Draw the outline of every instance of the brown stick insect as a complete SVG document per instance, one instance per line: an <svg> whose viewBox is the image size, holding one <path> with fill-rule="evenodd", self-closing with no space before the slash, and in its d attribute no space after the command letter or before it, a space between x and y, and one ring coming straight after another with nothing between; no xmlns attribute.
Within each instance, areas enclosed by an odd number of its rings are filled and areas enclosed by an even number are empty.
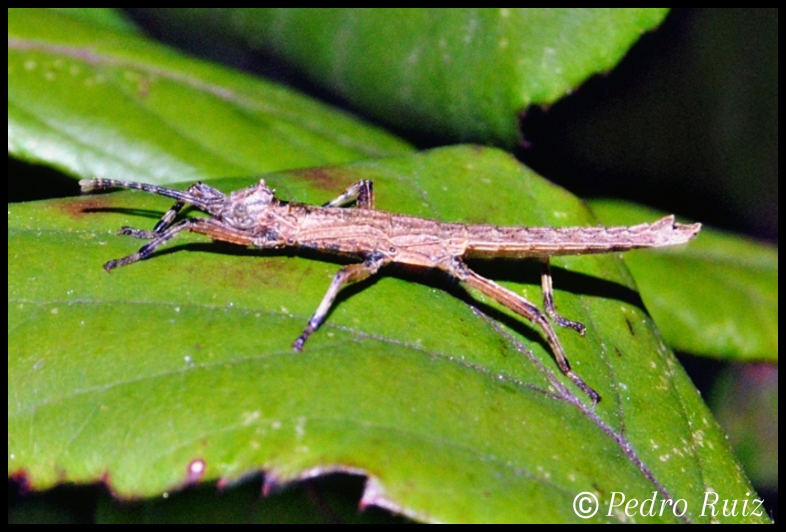
<svg viewBox="0 0 786 532"><path fill-rule="evenodd" d="M547 316L557 324L584 334L585 325L564 318L555 310L549 260L551 256L617 252L640 248L659 247L687 243L700 231L701 224L684 225L675 222L674 216L667 216L652 223L615 227L571 227L565 228L477 225L450 223L375 210L372 181L358 181L336 198L322 206L283 201L261 179L256 185L227 194L199 182L182 191L146 184L106 179L87 179L79 181L83 192L118 187L141 190L175 199L175 203L150 232L123 226L118 233L148 240L136 253L107 262L103 267L107 271L148 258L161 246L183 230L203 234L216 240L263 249L304 248L361 259L339 270L305 329L293 344L294 351L301 351L309 336L321 325L341 288L374 275L385 265L396 263L438 269L478 290L536 325L545 336L561 371L597 404L600 395L572 371L564 350ZM541 281L545 313L530 301L471 270L464 262L464 258L538 258L543 264ZM186 218L175 222L177 215L188 204L209 214L210 218ZM355 209L341 208L353 202L357 203Z"/></svg>

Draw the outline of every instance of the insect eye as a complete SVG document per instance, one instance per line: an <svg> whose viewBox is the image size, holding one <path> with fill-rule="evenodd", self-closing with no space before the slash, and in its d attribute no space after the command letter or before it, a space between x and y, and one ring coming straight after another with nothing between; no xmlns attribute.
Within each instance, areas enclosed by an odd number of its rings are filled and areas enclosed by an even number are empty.
<svg viewBox="0 0 786 532"><path fill-rule="evenodd" d="M246 217L248 212L245 204L239 204L235 206L234 207L233 212L234 216L238 218L242 218Z"/></svg>

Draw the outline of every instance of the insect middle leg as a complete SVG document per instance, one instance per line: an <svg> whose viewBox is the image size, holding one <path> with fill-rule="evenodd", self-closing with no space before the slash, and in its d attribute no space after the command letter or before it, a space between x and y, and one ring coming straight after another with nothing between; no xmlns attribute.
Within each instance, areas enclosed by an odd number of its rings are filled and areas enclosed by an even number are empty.
<svg viewBox="0 0 786 532"><path fill-rule="evenodd" d="M348 265L341 269L334 277L323 299L302 333L293 344L293 350L301 351L308 337L321 325L341 288L345 285L361 281L377 273L380 268L390 262L389 258L381 254L373 254L362 263Z"/></svg>
<svg viewBox="0 0 786 532"><path fill-rule="evenodd" d="M447 268L448 273L515 312L540 328L549 344L561 371L596 403L600 400L600 395L573 372L563 348L553 328L544 313L528 300L503 287L492 281L479 275L473 271L458 257L453 257Z"/></svg>

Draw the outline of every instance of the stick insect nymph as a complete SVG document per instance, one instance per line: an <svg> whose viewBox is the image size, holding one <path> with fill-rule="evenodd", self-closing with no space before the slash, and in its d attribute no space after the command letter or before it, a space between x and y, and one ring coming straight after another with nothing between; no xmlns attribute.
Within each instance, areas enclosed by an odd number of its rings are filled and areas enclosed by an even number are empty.
<svg viewBox="0 0 786 532"><path fill-rule="evenodd" d="M103 265L107 271L148 258L161 246L183 230L203 234L217 240L264 249L303 248L358 258L360 262L347 265L337 272L321 302L302 333L293 344L294 351L300 351L309 337L323 322L342 286L374 276L383 266L394 263L438 269L493 299L536 325L546 338L561 371L596 403L600 400L599 394L573 372L563 348L548 318L557 324L584 334L585 326L558 315L554 305L549 260L552 256L615 252L641 248L669 246L688 242L698 234L701 224L684 225L675 222L674 216L666 216L652 223L614 227L571 227L565 228L487 225L452 223L375 210L372 181L360 180L335 199L321 206L279 200L263 180L250 187L225 194L203 183L196 183L183 192L153 185L107 179L87 179L80 182L83 192L116 187L138 189L177 200L151 231L122 227L118 233L150 241L134 253ZM543 263L541 281L545 312L520 295L474 272L464 262L464 258L537 258ZM208 213L210 217L175 219L186 204ZM357 208L343 208L354 201Z"/></svg>

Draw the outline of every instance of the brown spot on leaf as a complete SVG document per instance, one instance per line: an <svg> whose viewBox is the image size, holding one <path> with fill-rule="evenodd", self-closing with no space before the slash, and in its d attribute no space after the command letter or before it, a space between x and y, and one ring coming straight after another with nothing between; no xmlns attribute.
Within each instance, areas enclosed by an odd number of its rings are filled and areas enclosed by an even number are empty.
<svg viewBox="0 0 786 532"><path fill-rule="evenodd" d="M323 190L329 191L335 195L339 194L353 183L360 180L361 176L356 173L345 168L329 167L322 167L318 168L313 168L292 172L294 178L301 178L306 181Z"/></svg>
<svg viewBox="0 0 786 532"><path fill-rule="evenodd" d="M100 197L86 197L76 200L66 200L59 203L60 210L72 218L77 219L81 219L95 212L109 208L111 203Z"/></svg>

